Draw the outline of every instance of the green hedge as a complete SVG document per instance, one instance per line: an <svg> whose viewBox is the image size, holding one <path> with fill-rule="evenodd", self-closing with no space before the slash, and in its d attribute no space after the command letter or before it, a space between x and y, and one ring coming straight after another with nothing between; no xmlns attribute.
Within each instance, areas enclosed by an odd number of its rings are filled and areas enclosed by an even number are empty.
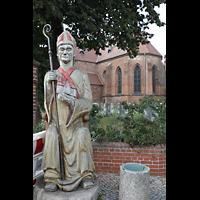
<svg viewBox="0 0 200 200"><path fill-rule="evenodd" d="M145 145L149 145L166 144L166 98L153 99L153 97L145 97L139 100L139 104L135 102L132 104L127 104L126 101L122 102L124 109L128 109L128 113L124 117L120 117L119 114L115 113L113 114L113 118L105 115L98 114L99 108L97 105L93 105L93 109L90 113L89 130L90 128L91 136L93 141L102 142L124 142L128 143L132 146L137 144L141 146ZM154 118L154 121L150 121L149 119L144 117L144 111L148 106L152 108L157 114L153 114Z"/></svg>

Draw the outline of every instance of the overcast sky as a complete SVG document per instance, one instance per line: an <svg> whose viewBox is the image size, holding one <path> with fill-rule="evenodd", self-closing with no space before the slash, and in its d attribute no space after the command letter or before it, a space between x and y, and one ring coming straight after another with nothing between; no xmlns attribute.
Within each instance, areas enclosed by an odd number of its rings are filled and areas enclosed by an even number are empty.
<svg viewBox="0 0 200 200"><path fill-rule="evenodd" d="M154 36L150 39L149 40L154 47L160 52L163 57L163 60L161 61L164 61L164 57L166 54L166 25L163 27L159 27L154 24L150 24L149 27L149 32L154 34ZM160 17L161 21L166 23L166 4L161 4L159 9L158 6L155 10L160 14Z"/></svg>

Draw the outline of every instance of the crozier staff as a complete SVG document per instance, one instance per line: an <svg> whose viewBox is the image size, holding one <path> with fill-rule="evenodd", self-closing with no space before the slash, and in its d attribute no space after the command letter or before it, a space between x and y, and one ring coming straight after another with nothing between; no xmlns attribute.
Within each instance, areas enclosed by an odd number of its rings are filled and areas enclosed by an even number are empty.
<svg viewBox="0 0 200 200"><path fill-rule="evenodd" d="M48 41L48 50L50 63L51 74L50 75L52 79L52 84L54 99L55 103L56 119L56 126L58 134L59 150L60 163L60 167L61 179L64 180L64 167L62 150L61 139L59 123L59 119L58 115L57 104L55 88L55 79L53 79L54 74L51 73L52 71L53 73L53 71L52 54L50 46L50 40L48 36L46 35L45 30L45 28L48 33L51 29L51 26L48 24L46 24L43 28L43 34L44 34Z"/></svg>

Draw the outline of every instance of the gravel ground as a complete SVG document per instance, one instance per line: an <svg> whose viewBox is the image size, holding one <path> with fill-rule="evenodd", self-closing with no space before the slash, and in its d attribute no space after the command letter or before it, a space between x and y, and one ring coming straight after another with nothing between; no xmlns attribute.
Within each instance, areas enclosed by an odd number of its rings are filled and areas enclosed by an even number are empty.
<svg viewBox="0 0 200 200"><path fill-rule="evenodd" d="M99 192L98 190L99 195L103 195L100 197L104 200L118 200L119 196L119 186L120 176L118 175L112 174L106 173L108 174L96 173L95 174L96 176L99 181ZM150 177L150 188L149 199L152 200L165 200L166 198L166 179L165 177L151 176Z"/></svg>

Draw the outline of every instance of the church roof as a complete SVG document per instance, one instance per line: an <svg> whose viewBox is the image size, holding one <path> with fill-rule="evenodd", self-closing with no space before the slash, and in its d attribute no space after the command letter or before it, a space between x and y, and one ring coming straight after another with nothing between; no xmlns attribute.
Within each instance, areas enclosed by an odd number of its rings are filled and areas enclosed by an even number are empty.
<svg viewBox="0 0 200 200"><path fill-rule="evenodd" d="M109 47L105 48L105 50L100 50L101 55L96 55L94 50L88 51L84 51L84 54L80 53L80 49L76 48L76 54L75 59L81 61L92 62L96 63L109 59L120 56L128 54L127 53L127 51L122 50L115 46L113 46L113 47L109 53L107 52L110 50ZM139 54L145 54L143 53L150 54L159 56L163 57L162 56L155 48L151 43L147 44L143 44L145 45L140 44L139 47Z"/></svg>
<svg viewBox="0 0 200 200"><path fill-rule="evenodd" d="M103 85L103 84L99 76L98 75L98 74L91 72L86 72L88 75L90 82L91 85Z"/></svg>

